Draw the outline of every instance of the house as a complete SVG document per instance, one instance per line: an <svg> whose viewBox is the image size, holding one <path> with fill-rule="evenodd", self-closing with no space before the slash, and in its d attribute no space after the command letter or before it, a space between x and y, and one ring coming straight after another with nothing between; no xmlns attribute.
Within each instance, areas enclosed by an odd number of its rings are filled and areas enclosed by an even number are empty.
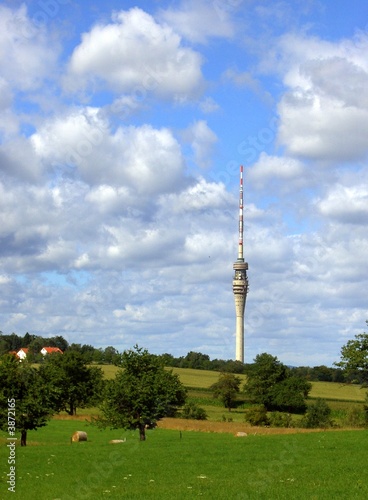
<svg viewBox="0 0 368 500"><path fill-rule="evenodd" d="M16 354L17 356L21 361L25 359L27 356L29 349L27 348L21 348Z"/></svg>
<svg viewBox="0 0 368 500"><path fill-rule="evenodd" d="M41 354L45 356L46 354L59 353L63 354L63 352L57 347L43 347L40 352L41 352Z"/></svg>

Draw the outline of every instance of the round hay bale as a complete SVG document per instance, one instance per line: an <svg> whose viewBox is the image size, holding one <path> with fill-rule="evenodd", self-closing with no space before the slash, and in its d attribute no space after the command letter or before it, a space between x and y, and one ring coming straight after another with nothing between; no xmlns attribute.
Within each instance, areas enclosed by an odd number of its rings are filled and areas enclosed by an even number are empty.
<svg viewBox="0 0 368 500"><path fill-rule="evenodd" d="M122 439L114 439L109 441L109 444L118 444L126 442L126 438Z"/></svg>
<svg viewBox="0 0 368 500"><path fill-rule="evenodd" d="M83 431L76 431L72 436L72 441L74 442L78 442L87 441L87 433Z"/></svg>
<svg viewBox="0 0 368 500"><path fill-rule="evenodd" d="M246 432L242 432L240 431L236 433L236 437L247 437L247 433Z"/></svg>

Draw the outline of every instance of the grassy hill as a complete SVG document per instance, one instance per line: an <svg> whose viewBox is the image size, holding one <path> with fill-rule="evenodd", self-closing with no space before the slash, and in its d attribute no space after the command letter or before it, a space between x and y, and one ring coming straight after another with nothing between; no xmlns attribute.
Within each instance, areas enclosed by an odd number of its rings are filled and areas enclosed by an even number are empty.
<svg viewBox="0 0 368 500"><path fill-rule="evenodd" d="M333 382L312 382L312 389L310 393L310 398L321 398L329 400L359 402L363 402L365 398L366 390L361 388L361 386L356 384L344 384ZM190 389L208 389L213 383L217 382L219 376L219 372L206 370L200 370L185 368L168 368L178 375L184 386ZM113 379L118 368L112 365L100 365L105 375L106 379ZM243 382L246 382L246 375L239 375Z"/></svg>
<svg viewBox="0 0 368 500"><path fill-rule="evenodd" d="M237 407L230 412L224 408L219 400L214 399L210 390L210 386L218 380L219 372L206 370L201 370L182 368L168 368L178 375L183 384L188 390L188 394L189 400L194 402L198 405L206 410L209 420L217 422L223 421L244 422L244 413L249 405L242 394L239 394ZM332 417L336 424L344 426L349 425L350 419L349 414L357 410L361 410L366 394L366 390L362 389L360 385L329 382L312 382L312 388L309 397L309 403L313 403L318 397L326 400L332 410ZM100 365L107 379L113 379L118 368L116 366L108 365ZM243 382L246 383L246 375L239 375ZM294 416L295 421L302 417Z"/></svg>

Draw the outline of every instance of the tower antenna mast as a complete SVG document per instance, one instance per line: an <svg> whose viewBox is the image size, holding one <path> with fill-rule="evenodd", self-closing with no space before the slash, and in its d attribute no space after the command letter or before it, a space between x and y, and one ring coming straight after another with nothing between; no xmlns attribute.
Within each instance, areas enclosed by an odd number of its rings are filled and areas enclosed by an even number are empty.
<svg viewBox="0 0 368 500"><path fill-rule="evenodd" d="M240 166L240 178L239 201L239 228L238 251L238 256L237 261L232 265L235 272L233 280L233 292L235 301L236 319L236 360L240 361L244 364L244 316L245 306L248 289L248 276L247 278L248 263L244 261L243 250L243 170L243 166Z"/></svg>

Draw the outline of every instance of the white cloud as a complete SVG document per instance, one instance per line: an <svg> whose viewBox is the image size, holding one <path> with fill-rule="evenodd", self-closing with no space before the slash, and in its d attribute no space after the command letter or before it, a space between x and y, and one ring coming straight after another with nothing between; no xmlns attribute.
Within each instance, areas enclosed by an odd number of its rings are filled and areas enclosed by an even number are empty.
<svg viewBox="0 0 368 500"><path fill-rule="evenodd" d="M301 183L305 174L305 170L303 164L299 161L291 158L283 157L274 157L270 156L262 152L257 162L251 167L246 170L247 179L251 182L258 188L264 188L269 182L276 181L283 181L283 190L288 186L289 190L294 189L296 185Z"/></svg>
<svg viewBox="0 0 368 500"><path fill-rule="evenodd" d="M284 362L295 364L330 364L338 359L340 346L365 326L367 277L367 182L365 156L367 149L367 33L350 40L328 41L307 35L296 24L300 10L279 4L263 12L252 1L194 2L161 2L159 15L152 14L157 6L149 4L150 14L136 8L111 14L110 7L70 4L38 29L24 8L1 8L0 105L2 112L0 158L0 314L2 331L64 336L68 341L98 346L114 345L121 350L138 343L153 352L169 352L179 356L197 349L214 357L234 357L235 312L232 291L233 262L237 256L238 210L238 155L260 159L245 170L244 255L249 264L250 291L247 299L245 329L246 360L250 362L258 352L271 352ZM280 119L258 99L251 99L249 88L263 97L272 93L279 102ZM290 19L295 30L272 45L269 34L282 31ZM224 68L242 68L225 73L235 95L224 94ZM204 74L211 77L211 97L202 97ZM55 41L65 27L70 27L60 52ZM241 36L232 36L240 18L245 21ZM202 170L197 178L188 174L211 164L213 171ZM318 18L310 18L310 30L318 31ZM72 95L64 92L66 82L78 92ZM79 24L77 12L83 13L83 27ZM281 144L275 142L278 124ZM257 66L257 57L262 53L263 64ZM206 176L226 182L208 182ZM250 109L245 120L241 109ZM59 81L66 65L65 81ZM258 70L269 69L264 77Z"/></svg>
<svg viewBox="0 0 368 500"><path fill-rule="evenodd" d="M30 182L38 182L42 176L44 171L43 167L36 153L32 144L26 139L22 137L15 137L11 142L6 142L0 146L0 170L10 176Z"/></svg>
<svg viewBox="0 0 368 500"><path fill-rule="evenodd" d="M224 72L223 76L224 80L228 80L238 87L248 88L257 95L265 102L268 104L273 104L273 99L270 94L262 86L261 82L254 77L249 71L244 71L242 72L234 68L230 68Z"/></svg>
<svg viewBox="0 0 368 500"><path fill-rule="evenodd" d="M200 54L182 45L180 37L168 25L157 23L153 17L139 8L134 8L128 11L121 11L113 15L112 23L105 25L100 24L93 27L90 32L84 34L81 43L73 52L69 66L69 77L65 84L71 89L81 87L87 82L100 86L99 82L104 82L116 92L135 94L142 100L149 94L180 101L193 98L201 93L203 82L201 71L202 60Z"/></svg>
<svg viewBox="0 0 368 500"><path fill-rule="evenodd" d="M279 139L290 154L298 156L332 162L345 162L365 158L368 152L368 102L365 91L368 81L368 61L366 56L368 47L368 35L362 34L351 40L344 40L334 43L304 36L288 35L282 37L278 47L281 58L277 66L284 75L284 83L288 89L279 105L280 122Z"/></svg>
<svg viewBox="0 0 368 500"><path fill-rule="evenodd" d="M334 186L328 193L324 199L318 201L317 206L320 212L324 216L342 223L368 225L368 184L350 187L339 185Z"/></svg>
<svg viewBox="0 0 368 500"><path fill-rule="evenodd" d="M220 109L219 105L215 100L210 97L206 97L200 104L199 106L202 112L207 114L215 112Z"/></svg>
<svg viewBox="0 0 368 500"><path fill-rule="evenodd" d="M178 193L174 193L161 198L160 203L167 210L173 211L175 213L180 213L201 210L210 210L217 209L225 211L225 209L232 205L232 198L225 188L223 184L211 183L200 177L197 182L190 186L185 190Z"/></svg>
<svg viewBox="0 0 368 500"><path fill-rule="evenodd" d="M69 115L45 122L43 126L32 136L31 140L39 157L47 164L73 167L80 178L89 184L94 185L103 184L113 186L123 186L134 190L136 194L142 195L146 199L148 194L166 192L174 189L176 184L182 180L183 170L183 160L180 147L170 130L164 128L156 129L149 125L144 125L140 127L119 127L114 133L109 130L108 124L94 108L87 108L77 110Z"/></svg>
<svg viewBox="0 0 368 500"><path fill-rule="evenodd" d="M56 63L59 52L59 47L48 35L45 29L39 27L29 18L25 4L20 7L13 10L4 6L0 6L0 45L2 49L0 52L0 72L2 76L16 88L23 91L36 90L44 81L44 79L57 69Z"/></svg>
<svg viewBox="0 0 368 500"><path fill-rule="evenodd" d="M190 142L194 153L194 159L197 165L203 168L210 166L212 159L212 154L214 146L218 139L216 135L209 127L206 121L202 120L199 120L185 130L184 135L186 141Z"/></svg>
<svg viewBox="0 0 368 500"><path fill-rule="evenodd" d="M206 43L210 37L232 38L235 33L235 27L230 15L236 12L237 2L225 2L202 0L186 0L181 2L180 8L171 8L161 11L161 17L179 33L184 37L193 42L198 43Z"/></svg>

